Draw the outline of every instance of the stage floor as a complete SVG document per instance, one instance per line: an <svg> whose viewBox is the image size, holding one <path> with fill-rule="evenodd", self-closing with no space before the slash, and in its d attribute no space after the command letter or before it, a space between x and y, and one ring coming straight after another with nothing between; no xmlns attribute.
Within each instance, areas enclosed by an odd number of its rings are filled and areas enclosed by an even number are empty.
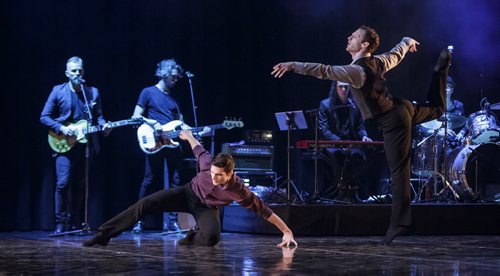
<svg viewBox="0 0 500 276"><path fill-rule="evenodd" d="M334 274L359 275L500 275L500 236L405 236L398 238L390 247L380 244L382 237L378 236L366 237L296 237L299 244L298 248L284 249L274 246L281 240L279 235L266 235L223 233L221 242L214 247L203 247L181 246L176 243L183 236L177 235L164 236L157 232L150 232L140 235L125 233L111 241L107 247L97 246L90 248L81 248L81 242L90 236L70 236L54 238L49 237L50 232L0 232L0 274L58 274L62 275L97 274L145 274L149 275L166 273L216 275L280 275L284 274L297 275L330 275Z"/></svg>

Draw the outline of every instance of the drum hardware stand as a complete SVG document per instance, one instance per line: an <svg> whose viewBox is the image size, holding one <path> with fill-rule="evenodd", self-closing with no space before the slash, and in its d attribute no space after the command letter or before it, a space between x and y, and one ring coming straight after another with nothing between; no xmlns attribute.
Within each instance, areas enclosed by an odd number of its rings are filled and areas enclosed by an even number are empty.
<svg viewBox="0 0 500 276"><path fill-rule="evenodd" d="M418 193L415 193L417 197L421 197L425 187L429 184L430 180L433 179L433 184L432 199L425 199L420 201L429 201L443 199L444 192L448 189L452 192L455 201L458 201L459 196L453 187L449 182L446 177L447 163L446 148L447 150L447 125L448 117L446 112L442 123L442 127L435 129L433 135L427 137L418 143L417 147L424 143L429 139L433 138L434 140L433 150L434 154L434 170L424 183L420 187ZM438 163L438 133L439 129L444 129L443 144L443 164L440 170L439 168ZM438 178L442 181L443 187L439 192L438 190ZM444 173L440 173L440 171L444 171Z"/></svg>
<svg viewBox="0 0 500 276"><path fill-rule="evenodd" d="M418 181L418 183L421 183L422 181L423 180L419 177L418 179L412 178L410 178L410 185L411 191L413 191L414 196L414 200L411 202L418 202L419 194L420 196L422 188L419 184L419 187L418 192L415 188L412 182L413 181Z"/></svg>
<svg viewBox="0 0 500 276"><path fill-rule="evenodd" d="M454 197L455 201L459 201L457 200L460 199L460 196L459 196L451 185L441 173L436 172L428 178L433 178L434 180L434 189L437 189L437 177L439 177L443 183L443 188L438 192L435 190L433 195L434 199L438 199L443 195L447 188L449 188L452 193Z"/></svg>
<svg viewBox="0 0 500 276"><path fill-rule="evenodd" d="M437 146L438 148L437 140L438 128L434 132L434 137L435 141L434 146L434 172L429 179L434 178L434 184L433 197L436 198L442 196L446 189L449 188L453 195L456 202L460 198L453 187L448 181L446 177L447 159L446 153L447 145L447 130L448 132L447 123L448 119L447 118L447 113L445 113L443 124L444 128L443 145L443 166L442 168L443 174L439 173L438 166L438 153ZM437 192L437 177L441 178L443 185L442 191Z"/></svg>
<svg viewBox="0 0 500 276"><path fill-rule="evenodd" d="M438 190L437 189L436 176L435 177L436 172L440 176L442 175L438 173L437 172L437 134L438 130L434 130L433 134L428 136L423 139L419 143L415 145L415 149L419 147L430 139L432 138L434 139L434 143L432 151L434 153L434 163L433 165L434 169L434 173L430 176L424 178L420 173L418 176L419 187L418 192L415 192L415 190L412 184L410 178L410 186L413 190L415 194L414 202L423 202L427 200L422 198L423 194L424 196L423 198L425 198L425 193L424 195L425 189L427 185L432 176L434 176L434 191ZM435 196L435 194L432 195Z"/></svg>
<svg viewBox="0 0 500 276"><path fill-rule="evenodd" d="M419 186L418 190L415 194L415 197L413 201L415 203L421 202L422 200L422 193L423 195L425 184L424 186L423 181L421 177L419 176L418 180ZM410 178L410 182L411 184L411 180Z"/></svg>
<svg viewBox="0 0 500 276"><path fill-rule="evenodd" d="M414 190L415 196L414 201L412 202L418 203L416 202L421 202L426 201L422 198L425 198L425 188L427 184L429 181L429 177L425 177L420 173L418 173L418 183L419 187L417 192L415 192L415 190L412 184L412 180L410 177L410 187ZM430 135L421 140L421 141L414 146L414 150L417 150L419 147L430 139L433 138L436 133L436 129L433 135ZM434 146L432 150L434 153L435 151ZM434 163L434 167L436 166Z"/></svg>

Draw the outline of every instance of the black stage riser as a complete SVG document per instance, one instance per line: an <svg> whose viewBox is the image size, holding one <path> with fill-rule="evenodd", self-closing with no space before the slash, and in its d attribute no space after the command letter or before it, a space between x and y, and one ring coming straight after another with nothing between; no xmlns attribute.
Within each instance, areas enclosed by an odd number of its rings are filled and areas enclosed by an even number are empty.
<svg viewBox="0 0 500 276"><path fill-rule="evenodd" d="M296 235L313 236L333 236L337 235L346 236L359 236L384 235L389 223L390 205L364 205L270 205L271 209L279 215L286 222ZM412 205L413 224L408 234L421 235L500 235L500 204L486 204L424 204ZM237 205L231 205L224 208L223 223L223 232L233 232L267 234L279 234L274 226L252 212Z"/></svg>

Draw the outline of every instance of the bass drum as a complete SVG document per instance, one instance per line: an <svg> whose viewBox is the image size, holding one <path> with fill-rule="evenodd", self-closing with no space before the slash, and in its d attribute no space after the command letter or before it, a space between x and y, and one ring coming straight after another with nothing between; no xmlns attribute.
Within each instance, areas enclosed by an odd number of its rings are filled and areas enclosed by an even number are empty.
<svg viewBox="0 0 500 276"><path fill-rule="evenodd" d="M485 143L480 145L468 145L462 148L457 148L453 150L449 157L447 167L448 178L453 187L459 195L461 200L469 200L477 198L476 190L480 200L495 201L500 202L500 145L493 143Z"/></svg>

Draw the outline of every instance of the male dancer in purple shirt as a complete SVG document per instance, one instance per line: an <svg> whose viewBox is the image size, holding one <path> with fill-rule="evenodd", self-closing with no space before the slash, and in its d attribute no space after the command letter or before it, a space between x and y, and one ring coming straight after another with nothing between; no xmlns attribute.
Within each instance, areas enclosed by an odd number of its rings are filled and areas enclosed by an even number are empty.
<svg viewBox="0 0 500 276"><path fill-rule="evenodd" d="M282 242L277 246L288 246L292 243L297 245L292 232L282 219L278 216L244 185L243 181L233 173L234 161L231 155L219 154L214 158L207 152L193 136L190 130L183 130L180 135L181 139L188 141L199 163L200 171L188 184L180 187L159 191L141 199L127 209L105 223L99 228L99 232L91 239L84 242L82 246L107 245L110 239L117 236L130 227L145 215L160 212L185 212L190 213L194 216L199 229L188 233L179 243L183 245L198 245L213 246L219 242L221 233L221 225L219 215L220 207L227 205L235 201L243 207L252 210L274 225L283 233Z"/></svg>
<svg viewBox="0 0 500 276"><path fill-rule="evenodd" d="M446 83L451 56L447 50L442 50L432 76L432 80L427 94L428 104L413 104L407 100L394 97L388 91L384 74L399 64L407 52L415 52L418 42L412 38L406 37L389 52L379 55L371 55L379 47L380 39L373 27L361 26L348 37L346 51L350 53L353 61L350 65L333 66L316 63L286 62L275 65L271 74L278 78L291 71L298 74L308 75L323 79L342 81L350 84L353 97L358 106L365 121L371 119L375 121L383 132L384 142L384 148L391 173L392 183L391 182L392 197L391 221L384 240L385 244L390 244L395 237L405 232L411 223L410 194L410 167L411 129L412 125L422 123L439 117L445 111Z"/></svg>

